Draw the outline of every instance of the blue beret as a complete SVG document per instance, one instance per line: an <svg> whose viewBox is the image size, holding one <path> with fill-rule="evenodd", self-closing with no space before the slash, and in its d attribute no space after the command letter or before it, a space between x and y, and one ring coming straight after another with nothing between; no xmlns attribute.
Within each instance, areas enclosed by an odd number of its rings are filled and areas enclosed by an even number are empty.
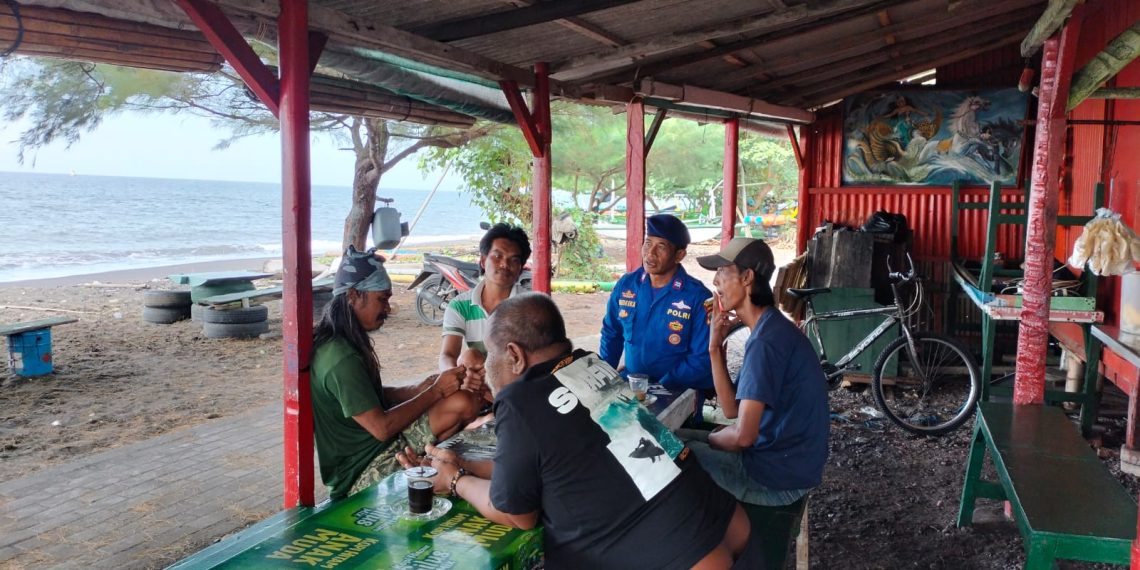
<svg viewBox="0 0 1140 570"><path fill-rule="evenodd" d="M667 240L673 244L679 249L686 249L691 240L689 232L684 223L677 217L667 214L658 214L647 218L647 235L653 237L658 237Z"/></svg>

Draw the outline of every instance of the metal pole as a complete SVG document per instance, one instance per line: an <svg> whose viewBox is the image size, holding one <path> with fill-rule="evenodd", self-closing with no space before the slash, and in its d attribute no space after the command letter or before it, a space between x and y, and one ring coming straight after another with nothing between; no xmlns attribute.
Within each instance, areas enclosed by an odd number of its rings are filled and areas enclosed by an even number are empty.
<svg viewBox="0 0 1140 570"><path fill-rule="evenodd" d="M644 103L640 98L627 104L626 188L627 237L626 244L626 271L633 271L642 265L641 252L645 237L645 208L646 158L644 112Z"/></svg>
<svg viewBox="0 0 1140 570"><path fill-rule="evenodd" d="M533 222L535 230L535 271L533 275L532 290L549 294L551 290L551 213L552 191L551 144L552 138L551 127L548 64L542 61L534 65L535 79L535 89L532 104L533 116L541 136L541 156L535 157L534 170L534 181Z"/></svg>
<svg viewBox="0 0 1140 570"><path fill-rule="evenodd" d="M1028 211L1022 310L1019 330L1014 397L1014 404L1038 404L1044 401L1046 358L1048 339L1049 306L1052 281L1056 225L1059 197L1059 180L1066 128L1065 119L1068 94L1084 10L1081 4L1076 8L1060 37L1047 40L1043 50L1039 103Z"/></svg>
<svg viewBox="0 0 1140 570"><path fill-rule="evenodd" d="M735 235L735 227L737 204L738 182L739 144L739 119L732 118L725 121L725 148L723 160L723 176L724 184L722 190L722 221L721 244L723 248Z"/></svg>
<svg viewBox="0 0 1140 570"><path fill-rule="evenodd" d="M283 313L284 435L284 508L314 505L313 419L310 395L309 365L312 341L311 191L309 133L309 60L307 0L281 0L279 22L280 84L280 126L282 142L284 309Z"/></svg>

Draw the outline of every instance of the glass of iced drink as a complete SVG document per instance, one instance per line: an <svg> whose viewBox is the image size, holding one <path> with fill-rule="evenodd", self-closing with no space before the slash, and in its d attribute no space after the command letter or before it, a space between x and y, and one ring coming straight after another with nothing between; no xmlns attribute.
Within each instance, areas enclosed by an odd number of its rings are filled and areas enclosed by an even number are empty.
<svg viewBox="0 0 1140 570"><path fill-rule="evenodd" d="M645 374L635 373L628 376L630 388L634 393L635 397L640 401L645 401L649 385L649 377Z"/></svg>

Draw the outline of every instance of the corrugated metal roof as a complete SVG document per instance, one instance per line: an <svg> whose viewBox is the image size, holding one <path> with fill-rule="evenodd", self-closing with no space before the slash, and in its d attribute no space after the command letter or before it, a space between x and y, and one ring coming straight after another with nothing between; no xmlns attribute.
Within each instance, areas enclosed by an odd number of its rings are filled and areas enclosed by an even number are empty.
<svg viewBox="0 0 1140 570"><path fill-rule="evenodd" d="M621 103L636 95L640 79L652 78L657 82L713 90L738 103L742 97L799 108L808 108L1020 40L1042 13L1047 0L406 0L397 3L371 0L310 0L310 26L329 35L329 47L367 59L369 53L383 52L437 66L483 82L509 78L525 85L536 61L551 64L554 93L572 97L595 97ZM141 11L151 22L169 12L169 3L161 0L23 0L27 3L68 7L130 19L126 4L151 7ZM276 3L257 0L215 0L227 13L248 25L273 28ZM170 17L165 25L185 27L186 18ZM166 3L165 11L154 7Z"/></svg>

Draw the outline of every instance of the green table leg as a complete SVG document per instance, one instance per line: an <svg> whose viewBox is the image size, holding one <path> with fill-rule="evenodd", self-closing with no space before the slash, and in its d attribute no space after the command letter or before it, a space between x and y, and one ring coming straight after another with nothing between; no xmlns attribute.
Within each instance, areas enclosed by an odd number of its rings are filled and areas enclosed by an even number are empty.
<svg viewBox="0 0 1140 570"><path fill-rule="evenodd" d="M963 527L971 524L975 506L976 498L975 488L979 480L984 460L986 449L984 438L980 428L980 424L976 424L973 433L967 465L965 479L957 522L957 527Z"/></svg>
<svg viewBox="0 0 1140 570"><path fill-rule="evenodd" d="M1102 348L1102 344L1096 337L1091 334L1091 324L1082 325L1086 350L1085 359L1084 392L1086 399L1081 409L1080 422L1082 435L1087 436L1091 433L1092 427L1097 419L1099 408L1099 394L1097 387Z"/></svg>
<svg viewBox="0 0 1140 570"><path fill-rule="evenodd" d="M994 347L996 340L996 321L983 312L982 317L982 351L981 374L982 386L981 401L989 401L992 378Z"/></svg>

